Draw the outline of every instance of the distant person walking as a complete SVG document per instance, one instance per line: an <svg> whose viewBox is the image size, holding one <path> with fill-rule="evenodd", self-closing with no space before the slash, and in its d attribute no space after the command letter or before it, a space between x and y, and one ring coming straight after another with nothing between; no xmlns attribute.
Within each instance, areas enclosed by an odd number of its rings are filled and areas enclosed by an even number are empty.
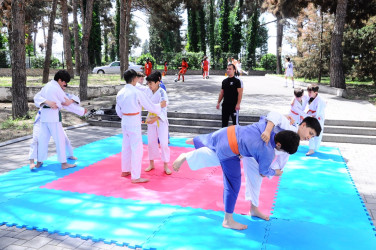
<svg viewBox="0 0 376 250"><path fill-rule="evenodd" d="M163 76L166 76L167 74L168 67L168 63L166 60L164 63L164 69Z"/></svg>
<svg viewBox="0 0 376 250"><path fill-rule="evenodd" d="M177 81L181 80L180 79L180 76L182 76L182 82L184 82L184 76L187 70L188 66L188 64L185 59L182 59L182 62L181 67L179 67L180 70L178 74L178 78Z"/></svg>
<svg viewBox="0 0 376 250"><path fill-rule="evenodd" d="M152 70L152 64L149 58L147 58L146 61L144 68L145 68L145 75L148 76L151 74Z"/></svg>
<svg viewBox="0 0 376 250"><path fill-rule="evenodd" d="M218 101L216 108L219 109L220 104L223 98L222 107L222 127L227 127L228 125L230 115L234 125L239 125L238 119L240 107L241 102L243 93L243 84L240 79L235 77L235 73L236 69L234 64L229 64L227 67L227 76L229 77L223 80L221 90L219 94Z"/></svg>
<svg viewBox="0 0 376 250"><path fill-rule="evenodd" d="M294 88L294 84L293 69L293 64L288 56L287 58L286 56L285 71L285 87L288 87L288 77L291 77L292 85L293 89Z"/></svg>
<svg viewBox="0 0 376 250"><path fill-rule="evenodd" d="M203 68L203 79L206 79L204 78L208 79L209 77L209 62L207 57L205 56L203 60L202 66Z"/></svg>

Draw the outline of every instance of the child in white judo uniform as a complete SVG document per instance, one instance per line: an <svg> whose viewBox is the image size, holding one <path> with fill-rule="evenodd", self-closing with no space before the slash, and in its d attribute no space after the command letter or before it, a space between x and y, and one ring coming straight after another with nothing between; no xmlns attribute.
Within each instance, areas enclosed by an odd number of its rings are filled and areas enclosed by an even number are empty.
<svg viewBox="0 0 376 250"><path fill-rule="evenodd" d="M121 122L123 134L122 157L121 165L122 171L121 177L125 177L131 175L132 183L141 183L148 182L149 180L141 177L141 167L143 152L141 125L141 111L142 107L158 115L161 113L161 108L166 107L166 101L163 101L159 104L153 104L149 98L141 91L136 88L135 86L138 80L137 72L131 69L124 72L124 79L127 84L118 93L116 99L116 110L117 114L122 120Z"/></svg>
<svg viewBox="0 0 376 250"><path fill-rule="evenodd" d="M224 179L224 194L225 216L223 223L223 227L241 230L248 227L233 220L233 213L238 194L240 189L241 181L240 160L239 156L246 157L253 157L259 165L259 174L263 176L279 176L283 173L280 169L272 170L270 166L274 158L274 148L285 151L290 154L296 153L299 143L299 137L295 132L289 131L282 131L277 134L272 133L268 144L261 140L261 133L266 129L267 121L262 117L259 122L246 126L241 126L237 125L224 128L210 134L197 136L193 140L194 144L196 148L206 147L213 151L217 156L223 171Z"/></svg>
<svg viewBox="0 0 376 250"><path fill-rule="evenodd" d="M325 116L325 111L326 103L318 94L319 86L316 84L310 84L307 88L309 98L310 98L308 102L309 106L309 110L307 111L307 115L316 118L319 122L321 126L322 132L320 136L310 139L309 144L309 151L305 154L308 156L314 154L314 152L318 150L319 149L322 138L324 128Z"/></svg>
<svg viewBox="0 0 376 250"><path fill-rule="evenodd" d="M281 131L288 130L297 132L301 140L309 140L310 138L320 134L321 130L320 124L315 118L307 117L299 126L291 125L289 120L284 116L276 112L269 112L266 118L267 124L264 131L261 135L261 139L267 143L269 142L272 131L276 134ZM258 217L269 221L269 216L264 214L258 209L259 205L259 198L262 180L262 178L259 173L259 163L252 157L243 157L243 166L245 174L246 186L246 200L251 200L250 215ZM197 170L206 167L219 166L220 162L214 151L206 147L202 147L193 151L182 154L177 158L173 164L174 170L178 170L183 162L186 160L189 166L193 170ZM282 170L287 162L289 157L289 154L283 151L275 150L275 157L270 167L270 168Z"/></svg>
<svg viewBox="0 0 376 250"><path fill-rule="evenodd" d="M290 111L289 116L293 118L295 125L299 125L302 121L307 115L305 112L305 109L308 102L308 96L304 95L304 90L300 88L296 88L295 90L294 88L294 99L292 100L291 107Z"/></svg>
<svg viewBox="0 0 376 250"><path fill-rule="evenodd" d="M76 165L67 163L65 139L65 134L62 126L60 109L62 109L63 105L68 106L73 103L73 100L68 100L66 94L63 89L70 80L70 74L65 70L59 70L55 75L53 80L48 83L41 89L40 93L41 97L55 103L57 107L56 109L44 104L43 105L40 110L40 130L38 138L38 153L37 159L38 161L36 167L40 167L42 163L48 158L48 143L52 135L55 142L58 160L61 163L62 169L65 169L77 166Z"/></svg>
<svg viewBox="0 0 376 250"><path fill-rule="evenodd" d="M155 168L154 161L155 159L159 158L159 148L160 146L161 152L161 158L164 163L164 171L168 176L172 173L168 166L170 159L170 150L168 146L168 127L169 125L167 115L167 107L161 109L161 113L157 115L151 112L148 113L146 120L147 125L148 129L147 133L148 137L148 149L150 164L144 171L148 172ZM159 86L160 80L159 75L155 72L146 78L148 85L150 89L145 93L155 105L165 100L168 106L168 97L166 91ZM158 138L159 140L159 145L158 144Z"/></svg>
<svg viewBox="0 0 376 250"><path fill-rule="evenodd" d="M29 152L30 170L34 169L36 167L35 160L38 156L37 151L38 153L38 138L41 124L40 117L41 111L39 109L34 121L33 130L33 137L32 142L30 146ZM82 116L86 114L86 109L80 106L80 99L76 96L71 94L67 94L67 98L74 101L73 103L68 106L63 106L64 109L68 111L76 114ZM34 102L37 108L41 108L44 104L48 105L52 110L57 108L57 104L42 97L39 91L34 97ZM64 130L63 132L65 136L66 152L68 159L77 160L77 159L73 154L73 148ZM65 88L63 85L63 91ZM40 165L37 166L40 167Z"/></svg>
<svg viewBox="0 0 376 250"><path fill-rule="evenodd" d="M289 76L290 77L292 82L292 88L294 88L294 84L293 69L293 64L288 56L287 58L286 56L285 71L285 87L289 87L288 86L287 80Z"/></svg>

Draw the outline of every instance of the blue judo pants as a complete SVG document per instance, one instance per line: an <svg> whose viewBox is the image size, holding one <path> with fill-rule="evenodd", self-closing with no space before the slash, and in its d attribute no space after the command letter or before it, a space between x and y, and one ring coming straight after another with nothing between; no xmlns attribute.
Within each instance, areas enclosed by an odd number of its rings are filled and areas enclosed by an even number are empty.
<svg viewBox="0 0 376 250"><path fill-rule="evenodd" d="M241 185L241 169L240 160L238 156L233 157L229 158L220 161L223 172L223 178L224 188L223 199L225 207L225 213L233 213L240 189Z"/></svg>

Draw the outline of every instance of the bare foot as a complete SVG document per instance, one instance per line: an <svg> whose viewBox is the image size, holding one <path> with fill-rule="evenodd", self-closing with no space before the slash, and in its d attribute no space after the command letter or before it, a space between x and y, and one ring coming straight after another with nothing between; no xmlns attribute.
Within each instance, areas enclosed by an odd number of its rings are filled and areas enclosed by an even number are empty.
<svg viewBox="0 0 376 250"><path fill-rule="evenodd" d="M134 183L144 183L149 182L149 179L141 178L137 179L132 179L131 182Z"/></svg>
<svg viewBox="0 0 376 250"><path fill-rule="evenodd" d="M315 153L315 151L310 149L306 154L306 156L309 156Z"/></svg>
<svg viewBox="0 0 376 250"><path fill-rule="evenodd" d="M250 213L251 216L257 217L262 219L268 221L270 220L270 216L261 212L258 207L256 207L252 205L252 207Z"/></svg>
<svg viewBox="0 0 376 250"><path fill-rule="evenodd" d="M164 170L167 175L171 175L172 174L171 170L167 167L165 167Z"/></svg>
<svg viewBox="0 0 376 250"><path fill-rule="evenodd" d="M226 213L225 212L225 217L222 224L223 227L238 230L243 230L248 228L248 226L237 222L234 220L232 214Z"/></svg>
<svg viewBox="0 0 376 250"><path fill-rule="evenodd" d="M121 177L126 177L132 174L130 173L132 172L122 172L121 175Z"/></svg>
<svg viewBox="0 0 376 250"><path fill-rule="evenodd" d="M187 154L184 153L180 154L178 158L173 162L173 168L176 172L179 171L179 170L181 166L186 160L186 155Z"/></svg>
<svg viewBox="0 0 376 250"><path fill-rule="evenodd" d="M75 160L79 159L78 158L74 156L70 156L69 158L68 156L68 159Z"/></svg>
<svg viewBox="0 0 376 250"><path fill-rule="evenodd" d="M186 142L186 144L189 144L194 145L193 140L193 138L189 139L187 139Z"/></svg>
<svg viewBox="0 0 376 250"><path fill-rule="evenodd" d="M37 162L36 166L34 167L39 168L43 165L43 162Z"/></svg>
<svg viewBox="0 0 376 250"><path fill-rule="evenodd" d="M154 169L154 166L150 165L144 170L147 172L148 172Z"/></svg>
<svg viewBox="0 0 376 250"><path fill-rule="evenodd" d="M76 167L76 164L62 163L62 167L63 171L65 169Z"/></svg>
<svg viewBox="0 0 376 250"><path fill-rule="evenodd" d="M33 162L31 163L30 164L30 170L33 170L36 166L37 165Z"/></svg>

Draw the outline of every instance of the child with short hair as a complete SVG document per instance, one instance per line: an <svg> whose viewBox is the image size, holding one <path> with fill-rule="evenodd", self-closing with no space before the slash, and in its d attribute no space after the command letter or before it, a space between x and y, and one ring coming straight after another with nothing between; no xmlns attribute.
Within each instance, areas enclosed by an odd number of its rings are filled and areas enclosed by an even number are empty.
<svg viewBox="0 0 376 250"><path fill-rule="evenodd" d="M141 177L141 168L143 151L141 127L141 109L142 107L157 114L161 114L161 108L166 107L166 101L163 101L159 104L154 104L144 93L135 87L138 81L137 72L131 69L124 71L124 79L127 84L118 93L116 99L116 114L122 119L121 123L123 135L122 156L121 166L122 170L121 176L124 177L131 175L131 183L144 183L150 180Z"/></svg>
<svg viewBox="0 0 376 250"><path fill-rule="evenodd" d="M161 113L158 115L151 112L148 113L146 121L148 128L147 137L148 135L148 148L150 164L144 171L148 172L155 168L154 160L159 157L159 146L161 150L161 158L164 163L164 171L168 176L172 173L168 166L170 159L170 150L168 146L168 128L167 107L161 109ZM150 90L146 92L147 95L153 103L160 103L161 101L165 101L168 106L168 97L166 91L159 86L160 80L160 72L154 72L146 78Z"/></svg>
<svg viewBox="0 0 376 250"><path fill-rule="evenodd" d="M322 138L324 128L325 116L325 111L326 103L318 94L319 86L316 84L311 84L307 86L308 95L309 97L310 98L308 102L309 106L309 110L307 111L307 115L313 117L314 117L318 120L320 124L322 129L322 133L317 137L315 137L309 140L309 151L305 154L308 156L312 155L316 151L319 149Z"/></svg>
<svg viewBox="0 0 376 250"><path fill-rule="evenodd" d="M294 94L295 98L293 100L291 104L291 107L289 115L290 116L293 118L294 122L294 124L299 125L302 121L307 115L305 112L305 110L308 100L308 96L302 95L304 94L304 90L301 88L297 88L295 89L294 90Z"/></svg>

